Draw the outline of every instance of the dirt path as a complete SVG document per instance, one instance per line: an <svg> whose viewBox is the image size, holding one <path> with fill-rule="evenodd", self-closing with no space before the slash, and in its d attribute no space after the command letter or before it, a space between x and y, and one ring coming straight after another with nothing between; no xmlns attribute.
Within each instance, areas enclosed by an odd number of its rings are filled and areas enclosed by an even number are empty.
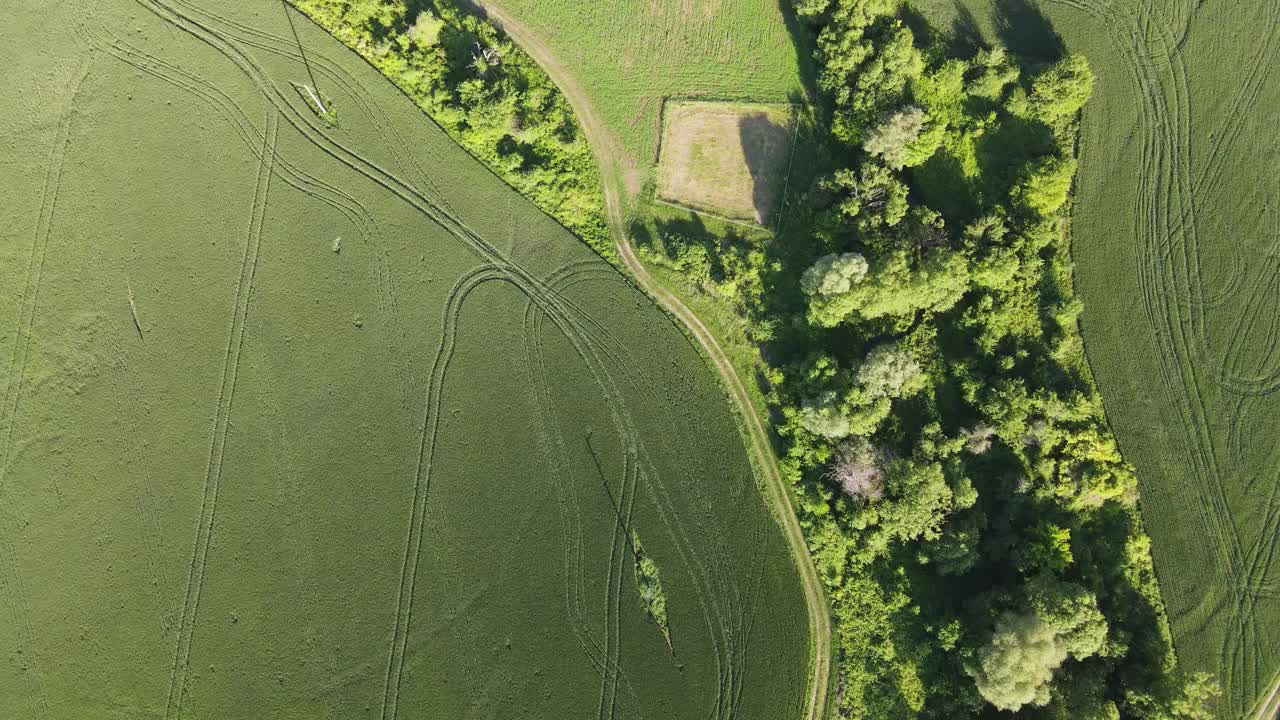
<svg viewBox="0 0 1280 720"><path fill-rule="evenodd" d="M1261 702L1257 711L1249 720L1273 720L1280 717L1280 677L1276 682L1265 699Z"/></svg>
<svg viewBox="0 0 1280 720"><path fill-rule="evenodd" d="M803 585L812 641L811 681L806 711L801 720L821 720L825 717L832 674L831 615L824 592L792 505L790 490L781 473L767 432L745 387L716 339L696 315L678 297L656 283L636 254L624 224L619 190L632 174L620 145L595 114L589 96L541 39L506 13L495 0L471 0L531 56L559 87L574 110L600 167L603 179L609 221L620 257L638 284L668 312L682 323L705 351L734 402L748 433L758 469L764 475L768 498L782 525Z"/></svg>

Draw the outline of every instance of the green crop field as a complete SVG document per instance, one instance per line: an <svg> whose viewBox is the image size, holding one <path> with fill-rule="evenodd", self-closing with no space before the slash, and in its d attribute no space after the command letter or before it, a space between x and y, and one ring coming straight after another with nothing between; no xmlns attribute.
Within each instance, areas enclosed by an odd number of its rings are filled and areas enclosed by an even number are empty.
<svg viewBox="0 0 1280 720"><path fill-rule="evenodd" d="M620 179L629 193L635 194L649 177L657 156L662 102L669 97L785 103L802 94L801 71L810 65L809 50L797 50L790 29L794 23L776 0L661 0L607 0L587 3L549 2L542 0L479 0L478 4L499 14L503 24L517 23L529 32L516 38L542 63L555 62L552 74L571 77L575 87L561 86L571 96L580 91L608 134Z"/></svg>
<svg viewBox="0 0 1280 720"><path fill-rule="evenodd" d="M1274 2L1120 2L1116 0L1053 0L1030 5L1013 2L929 0L917 4L936 25L964 36L977 29L1021 52L1050 57L1065 48L1087 55L1099 81L1084 115L1078 195L1073 216L1076 282L1085 305L1082 321L1087 350L1124 452L1138 470L1144 513L1179 655L1186 665L1216 673L1227 692L1219 706L1221 717L1244 717L1270 690L1280 665L1280 568L1274 553L1280 541L1280 457L1275 440L1280 427L1280 289L1278 282L1280 192L1272 179L1280 157L1280 75L1273 71L1280 59L1280 5Z"/></svg>
<svg viewBox="0 0 1280 720"><path fill-rule="evenodd" d="M811 640L799 576L779 526L762 497L727 400L693 343L618 272L474 161L373 68L277 0L101 0L11 5L0 31L0 159L0 717L50 720L280 718L727 718L767 720L800 716L806 702ZM755 68L736 64L757 42L703 28L690 38L723 48L724 70L690 69L708 93L747 77L781 95L795 67L781 26ZM634 555L636 539L660 576L667 632L649 612L656 580ZM649 111L647 87L613 110L622 121Z"/></svg>

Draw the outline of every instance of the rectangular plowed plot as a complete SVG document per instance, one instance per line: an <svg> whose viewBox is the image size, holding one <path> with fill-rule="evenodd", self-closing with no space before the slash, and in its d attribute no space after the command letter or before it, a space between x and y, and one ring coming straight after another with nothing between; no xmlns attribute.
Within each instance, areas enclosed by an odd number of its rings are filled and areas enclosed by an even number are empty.
<svg viewBox="0 0 1280 720"><path fill-rule="evenodd" d="M671 102L666 107L658 173L658 195L661 200L728 218L765 224L779 193L791 144L790 113L786 106L701 102Z"/></svg>

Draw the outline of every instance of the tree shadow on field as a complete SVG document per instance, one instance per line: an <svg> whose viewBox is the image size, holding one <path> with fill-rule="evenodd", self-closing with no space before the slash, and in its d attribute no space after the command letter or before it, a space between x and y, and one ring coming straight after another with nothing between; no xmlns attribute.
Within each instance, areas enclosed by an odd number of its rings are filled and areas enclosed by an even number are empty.
<svg viewBox="0 0 1280 720"><path fill-rule="evenodd" d="M953 0L955 14L947 39L947 48L948 54L957 57L970 58L985 46L984 34L975 16L969 7L958 0Z"/></svg>
<svg viewBox="0 0 1280 720"><path fill-rule="evenodd" d="M910 4L903 4L896 10L896 17L912 32L914 45L922 51L926 51L945 39L920 10Z"/></svg>
<svg viewBox="0 0 1280 720"><path fill-rule="evenodd" d="M778 5L795 50L801 83L808 101L813 102L818 96L817 90L818 70L815 56L816 40L813 32L796 13L794 7L794 0L778 0Z"/></svg>
<svg viewBox="0 0 1280 720"><path fill-rule="evenodd" d="M1065 55L1065 45L1061 37L1054 29L1052 23L1039 7L1028 0L997 0L992 14L997 34L1002 44L1024 61L1028 60L1046 63L1057 61Z"/></svg>
<svg viewBox="0 0 1280 720"><path fill-rule="evenodd" d="M752 186L752 204L756 213L756 219L762 226L767 223L780 194L789 148L789 132L786 126L778 124L763 111L740 116L738 122L739 137L744 158L750 174Z"/></svg>

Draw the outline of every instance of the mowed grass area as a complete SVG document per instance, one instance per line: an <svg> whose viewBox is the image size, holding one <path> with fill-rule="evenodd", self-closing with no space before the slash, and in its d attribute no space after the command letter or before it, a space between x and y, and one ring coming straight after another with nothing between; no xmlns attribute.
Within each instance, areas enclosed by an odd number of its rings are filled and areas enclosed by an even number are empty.
<svg viewBox="0 0 1280 720"><path fill-rule="evenodd" d="M731 103L674 102L667 104L664 113L662 144L657 171L657 196L662 200L735 219L765 224L780 194L793 135L789 110L785 107Z"/></svg>
<svg viewBox="0 0 1280 720"><path fill-rule="evenodd" d="M1280 566L1275 559L1280 537L1280 385L1279 188L1269 180L1280 156L1280 127L1273 121L1280 104L1280 27L1276 2L1129 3L1112 0L1058 0L1036 3L925 0L914 3L939 27L1001 39L1019 52L1049 58L1065 49L1085 54L1098 78L1094 98L1084 111L1078 191L1072 233L1087 350L1124 453L1138 470L1144 514L1179 656L1188 667L1217 674L1226 692L1219 711L1223 718L1249 716L1280 672Z"/></svg>
<svg viewBox="0 0 1280 720"><path fill-rule="evenodd" d="M0 131L7 148L0 197L0 686L0 717L81 718L779 718L800 716L805 702L810 641L799 579L780 530L762 497L726 399L697 351L668 318L599 257L474 162L368 65L297 15L267 0L103 0L23 7L0 30ZM672 647L641 606L628 536L635 532L661 571ZM316 84L338 117L337 128L316 115L292 83Z"/></svg>
<svg viewBox="0 0 1280 720"><path fill-rule="evenodd" d="M606 182L620 182L630 196L638 193L649 177L658 151L661 106L666 99L699 97L703 99L785 103L803 95L801 73L811 62L808 49L798 50L789 31L791 21L776 0L660 0L606 0L591 3L549 2L545 0L480 0L478 4L500 11L506 20L520 24L547 49L564 71L576 81L610 137L612 148L600 148L615 156L617 177L606 177ZM571 96L576 88L562 87Z"/></svg>

